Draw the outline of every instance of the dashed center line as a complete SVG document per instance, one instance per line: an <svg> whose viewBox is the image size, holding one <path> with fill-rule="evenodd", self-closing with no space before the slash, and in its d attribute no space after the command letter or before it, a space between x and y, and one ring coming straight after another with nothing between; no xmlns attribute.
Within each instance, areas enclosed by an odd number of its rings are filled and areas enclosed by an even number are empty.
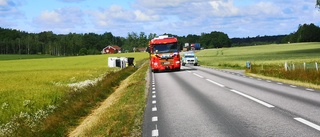
<svg viewBox="0 0 320 137"><path fill-rule="evenodd" d="M216 82L209 79L205 79L208 81L212 83L221 87L225 87L225 86L221 84Z"/></svg>
<svg viewBox="0 0 320 137"><path fill-rule="evenodd" d="M229 90L235 93L245 97L251 100L263 105L269 108L275 107L274 106L265 102L255 98L251 96L245 94L236 90L232 89L233 90Z"/></svg>
<svg viewBox="0 0 320 137"><path fill-rule="evenodd" d="M313 123L309 121L302 118L293 118L296 120L300 122L313 128L319 131L320 131L320 126Z"/></svg>
<svg viewBox="0 0 320 137"><path fill-rule="evenodd" d="M204 78L204 77L195 73L192 74L200 78Z"/></svg>

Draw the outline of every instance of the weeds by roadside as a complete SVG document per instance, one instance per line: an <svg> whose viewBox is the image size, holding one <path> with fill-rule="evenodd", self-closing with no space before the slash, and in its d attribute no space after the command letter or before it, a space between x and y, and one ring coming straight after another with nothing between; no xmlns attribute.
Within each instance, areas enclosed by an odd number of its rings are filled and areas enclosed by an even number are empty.
<svg viewBox="0 0 320 137"><path fill-rule="evenodd" d="M285 69L282 65L271 64L269 65L252 65L250 70L247 70L247 72L258 74L266 76L279 78L283 79L299 81L307 83L311 83L313 84L320 85L320 72L319 72L316 70L310 70L298 69L287 71Z"/></svg>

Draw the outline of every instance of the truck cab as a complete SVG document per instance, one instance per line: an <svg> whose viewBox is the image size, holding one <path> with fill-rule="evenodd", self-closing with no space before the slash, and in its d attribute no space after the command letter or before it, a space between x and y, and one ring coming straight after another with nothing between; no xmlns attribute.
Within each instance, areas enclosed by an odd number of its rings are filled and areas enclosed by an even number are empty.
<svg viewBox="0 0 320 137"><path fill-rule="evenodd" d="M196 66L198 65L198 60L194 53L195 52L187 52L187 54L186 52L182 58L182 66L186 66L184 65L189 64Z"/></svg>
<svg viewBox="0 0 320 137"><path fill-rule="evenodd" d="M160 36L151 40L149 43L150 63L152 71L153 72L169 70L180 70L181 63L180 60L179 47L177 43L177 38L173 37L170 37L166 35L162 36Z"/></svg>

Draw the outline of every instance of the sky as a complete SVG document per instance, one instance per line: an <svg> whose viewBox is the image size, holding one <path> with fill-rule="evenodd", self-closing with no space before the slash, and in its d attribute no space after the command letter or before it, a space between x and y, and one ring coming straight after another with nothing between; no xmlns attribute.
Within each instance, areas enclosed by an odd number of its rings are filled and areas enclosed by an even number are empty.
<svg viewBox="0 0 320 137"><path fill-rule="evenodd" d="M32 33L37 33L45 31L51 31L56 34L81 33L91 33L102 34L106 32L110 32L115 36L127 37L130 32L138 33L143 32L147 35L151 33L155 33L159 35L166 33L174 34L180 36L186 36L189 34L201 35L201 33L209 33L213 31L218 31L226 33L230 38L239 37L248 37L290 34L296 31L300 24L308 24L313 23L320 27L320 10L315 7L316 0L0 0L0 27L3 28L15 29Z"/></svg>

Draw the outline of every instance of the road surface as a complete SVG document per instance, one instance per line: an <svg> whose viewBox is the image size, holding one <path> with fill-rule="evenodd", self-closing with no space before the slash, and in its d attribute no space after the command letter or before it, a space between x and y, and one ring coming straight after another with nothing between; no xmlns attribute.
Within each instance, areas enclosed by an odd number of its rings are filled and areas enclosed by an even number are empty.
<svg viewBox="0 0 320 137"><path fill-rule="evenodd" d="M165 137L221 137L245 137L260 136L313 137L320 136L320 92L315 90L257 78L249 77L239 73L206 68L198 66L185 66L181 71L173 72L169 72L151 73L150 88L144 119L143 128L143 137L150 137L156 136Z"/></svg>

